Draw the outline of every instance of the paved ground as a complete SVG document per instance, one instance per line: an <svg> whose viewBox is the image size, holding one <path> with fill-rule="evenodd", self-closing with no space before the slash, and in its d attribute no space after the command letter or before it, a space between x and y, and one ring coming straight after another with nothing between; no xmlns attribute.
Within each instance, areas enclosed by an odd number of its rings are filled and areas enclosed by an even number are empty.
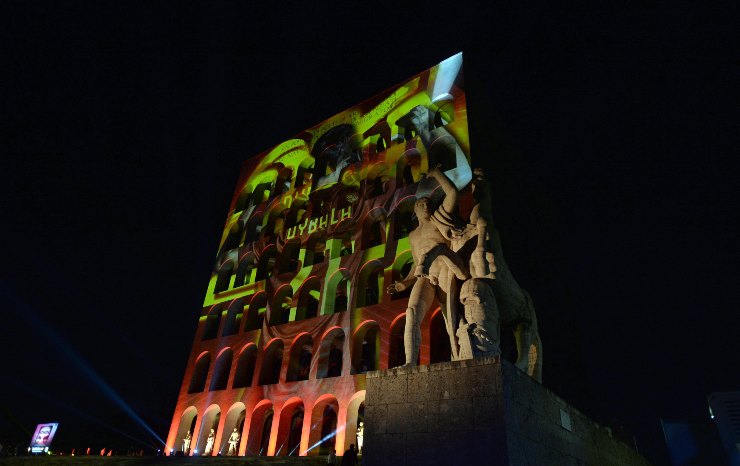
<svg viewBox="0 0 740 466"><path fill-rule="evenodd" d="M228 466L244 465L253 466L316 466L325 465L326 458L317 456L305 457L191 457L186 458L178 457L129 457L121 456L117 457L81 456L33 456L31 457L10 457L0 459L0 466L23 466L27 465L38 466L119 466L166 466L189 465Z"/></svg>

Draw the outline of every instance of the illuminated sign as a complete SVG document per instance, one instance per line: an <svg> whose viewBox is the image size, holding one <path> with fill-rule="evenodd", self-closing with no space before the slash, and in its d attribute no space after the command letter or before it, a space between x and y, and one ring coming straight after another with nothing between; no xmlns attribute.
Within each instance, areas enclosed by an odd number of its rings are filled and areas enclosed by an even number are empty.
<svg viewBox="0 0 740 466"><path fill-rule="evenodd" d="M31 453L47 453L57 429L59 423L44 423L42 424L38 424L33 435L29 449Z"/></svg>

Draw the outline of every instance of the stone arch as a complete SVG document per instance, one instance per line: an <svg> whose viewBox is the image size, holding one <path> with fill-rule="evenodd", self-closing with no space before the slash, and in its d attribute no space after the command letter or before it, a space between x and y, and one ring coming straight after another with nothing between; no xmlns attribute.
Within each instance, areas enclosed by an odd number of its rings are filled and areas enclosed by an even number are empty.
<svg viewBox="0 0 740 466"><path fill-rule="evenodd" d="M293 298L293 290L291 285L288 283L283 285L275 291L273 298L270 305L270 325L278 325L288 323L290 320L290 316Z"/></svg>
<svg viewBox="0 0 740 466"><path fill-rule="evenodd" d="M373 247L382 245L386 243L386 226L387 212L381 207L376 207L369 212L365 217L362 227L361 245L360 249L365 250Z"/></svg>
<svg viewBox="0 0 740 466"><path fill-rule="evenodd" d="M267 300L267 295L265 291L261 291L252 295L252 296L247 309L247 315L245 321L245 331L258 330L262 328L262 326L266 312Z"/></svg>
<svg viewBox="0 0 740 466"><path fill-rule="evenodd" d="M275 456L298 456L300 453L300 447L303 428L305 411L303 401L297 396L286 401L280 412L279 418L278 431L276 441L276 447Z"/></svg>
<svg viewBox="0 0 740 466"><path fill-rule="evenodd" d="M309 433L307 454L326 456L330 450L334 450L335 446L338 423L339 405L337 398L333 395L329 394L324 394L317 399L311 411L311 428Z"/></svg>
<svg viewBox="0 0 740 466"><path fill-rule="evenodd" d="M323 263L326 257L326 242L325 231L323 230L311 235L308 240L306 246L304 267Z"/></svg>
<svg viewBox="0 0 740 466"><path fill-rule="evenodd" d="M391 226L392 236L395 241L409 236L410 232L414 230L418 224L414 214L414 207L416 200L416 196L412 195L405 197L399 201L393 212Z"/></svg>
<svg viewBox="0 0 740 466"><path fill-rule="evenodd" d="M315 276L311 276L306 279L298 291L296 320L299 320L316 317L318 313L320 301L321 280Z"/></svg>
<svg viewBox="0 0 740 466"><path fill-rule="evenodd" d="M230 286L231 278L234 268L232 260L228 260L221 264L216 273L216 280L214 286L214 293L219 293L227 290Z"/></svg>
<svg viewBox="0 0 740 466"><path fill-rule="evenodd" d="M355 294L356 308L378 304L380 303L383 295L384 283L384 268L381 260L373 260L364 264L359 273Z"/></svg>
<svg viewBox="0 0 740 466"><path fill-rule="evenodd" d="M234 287L238 287L249 284L253 281L253 272L257 263L254 253L250 252L242 257L237 268L234 285Z"/></svg>
<svg viewBox="0 0 740 466"><path fill-rule="evenodd" d="M190 406L182 413L175 438L175 444L170 447L174 450L181 451L187 457L192 449L192 445L185 448L182 439L184 439L189 431L191 435L191 442L197 420L198 414L197 408Z"/></svg>
<svg viewBox="0 0 740 466"><path fill-rule="evenodd" d="M255 407L250 417L250 422L249 433L247 437L246 455L257 456L266 456L268 452L269 443L272 427L273 415L274 411L272 402L268 400L262 400Z"/></svg>
<svg viewBox="0 0 740 466"><path fill-rule="evenodd" d="M204 328L202 336L202 340L207 340L212 339L217 337L221 319L222 315L222 309L221 305L214 305L208 312L205 319Z"/></svg>
<svg viewBox="0 0 740 466"><path fill-rule="evenodd" d="M314 170L314 158L311 156L306 156L301 162L298 167L296 174L294 186L297 187L303 186L311 183L313 168Z"/></svg>
<svg viewBox="0 0 740 466"><path fill-rule="evenodd" d="M279 382L282 365L284 347L283 340L276 338L269 342L263 352L262 358L262 362L259 380L259 385L264 385L275 384Z"/></svg>
<svg viewBox="0 0 740 466"><path fill-rule="evenodd" d="M335 272L331 276L327 282L325 295L324 303L323 314L329 314L337 312L341 312L347 310L349 305L350 289L350 273L348 269L344 268L340 268Z"/></svg>
<svg viewBox="0 0 740 466"><path fill-rule="evenodd" d="M317 361L317 378L324 378L341 376L343 363L343 357L345 334L342 328L338 327L333 327L325 332L320 343Z"/></svg>
<svg viewBox="0 0 740 466"><path fill-rule="evenodd" d="M264 248L259 257L255 281L265 280L271 277L274 270L277 257L277 248L273 243Z"/></svg>
<svg viewBox="0 0 740 466"><path fill-rule="evenodd" d="M452 356L450 338L447 330L447 326L441 308L437 308L432 314L430 319L429 330L430 363L446 362L451 360Z"/></svg>
<svg viewBox="0 0 740 466"><path fill-rule="evenodd" d="M245 304L245 298L241 298L234 300L229 306L225 318L222 334L222 336L230 336L238 333L241 325Z"/></svg>
<svg viewBox="0 0 740 466"><path fill-rule="evenodd" d="M344 444L344 452L348 449L350 444L358 445L357 438L357 428L360 422L364 421L364 403L366 394L366 390L361 390L353 395L349 402L347 407L346 418Z"/></svg>
<svg viewBox="0 0 740 466"><path fill-rule="evenodd" d="M290 349L288 367L286 375L286 382L293 382L297 381L308 380L310 372L311 364L313 353L313 340L310 334L306 333L302 333L294 339Z"/></svg>
<svg viewBox="0 0 740 466"><path fill-rule="evenodd" d="M282 167L278 172L276 181L274 187L273 191L275 195L279 195L290 191L292 183L293 175L293 170L289 167Z"/></svg>
<svg viewBox="0 0 740 466"><path fill-rule="evenodd" d="M218 455L221 456L228 456L230 446L228 442L233 430L236 429L239 436L239 441L236 446L236 454L231 456L235 456L238 455L239 447L243 440L244 429L244 425L246 417L246 408L243 402L235 402L229 409L226 416L220 449L219 448Z"/></svg>
<svg viewBox="0 0 740 466"><path fill-rule="evenodd" d="M364 373L368 371L378 370L379 366L380 332L379 325L374 321L370 320L364 322L355 330L352 341L351 353L352 367L352 374Z"/></svg>
<svg viewBox="0 0 740 466"><path fill-rule="evenodd" d="M214 444L211 452L206 452L207 440L212 428L216 438L218 435L218 427L220 419L221 411L220 407L216 404L212 404L205 411L198 436L198 440L196 444L196 448L193 453L200 456L216 456L218 449L214 438Z"/></svg>
<svg viewBox="0 0 740 466"><path fill-rule="evenodd" d="M209 352L204 352L197 358L191 378L189 386L188 393L195 393L202 392L204 389L210 367L211 358Z"/></svg>
<svg viewBox="0 0 740 466"><path fill-rule="evenodd" d="M394 319L390 326L389 339L388 362L388 369L401 366L406 362L404 339L404 336L406 320L406 313L402 313Z"/></svg>
<svg viewBox="0 0 740 466"><path fill-rule="evenodd" d="M417 182L421 179L421 175L424 170L422 157L416 148L412 148L405 151L404 155L399 158L396 167L396 186L406 186L411 185Z"/></svg>
<svg viewBox="0 0 740 466"><path fill-rule="evenodd" d="M245 224L244 233L244 244L248 244L257 241L261 236L263 228L264 215L264 211L260 211L253 214Z"/></svg>
<svg viewBox="0 0 740 466"><path fill-rule="evenodd" d="M248 343L242 350L238 358L236 370L232 388L242 388L251 386L254 378L254 372L256 364L257 354L257 346L253 343Z"/></svg>
<svg viewBox="0 0 740 466"><path fill-rule="evenodd" d="M211 380L209 391L223 390L227 388L228 380L230 374L233 357L233 351L229 348L225 348L217 357L214 365L214 369Z"/></svg>
<svg viewBox="0 0 740 466"><path fill-rule="evenodd" d="M283 245L282 251L276 262L277 274L289 273L296 273L300 266L300 257L301 243L300 238L292 238Z"/></svg>

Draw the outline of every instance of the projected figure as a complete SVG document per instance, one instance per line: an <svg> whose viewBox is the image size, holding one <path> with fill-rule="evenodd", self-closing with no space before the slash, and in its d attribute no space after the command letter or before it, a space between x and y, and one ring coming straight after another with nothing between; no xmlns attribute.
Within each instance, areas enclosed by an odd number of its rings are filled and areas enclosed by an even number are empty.
<svg viewBox="0 0 740 466"><path fill-rule="evenodd" d="M187 455L190 449L191 439L192 441L190 429L188 430L185 437L182 440L183 445L182 446L182 450L185 455Z"/></svg>
<svg viewBox="0 0 740 466"><path fill-rule="evenodd" d="M317 140L313 148L312 153L316 161L312 178L315 183L313 190L339 182L343 169L354 163L362 161L361 142L354 126L347 124L341 124L329 130Z"/></svg>
<svg viewBox="0 0 740 466"><path fill-rule="evenodd" d="M238 433L236 428L234 428L230 436L228 441L229 447L227 455L230 456L235 456L237 453L237 447L240 437L239 433Z"/></svg>
<svg viewBox="0 0 740 466"><path fill-rule="evenodd" d="M52 430L52 425L43 425L39 430L33 445L40 446L48 446L50 442L49 442Z"/></svg>
<svg viewBox="0 0 740 466"><path fill-rule="evenodd" d="M209 456L212 454L214 442L215 440L215 432L213 428L211 428L210 431L209 435L207 439L206 446L204 452L204 456Z"/></svg>

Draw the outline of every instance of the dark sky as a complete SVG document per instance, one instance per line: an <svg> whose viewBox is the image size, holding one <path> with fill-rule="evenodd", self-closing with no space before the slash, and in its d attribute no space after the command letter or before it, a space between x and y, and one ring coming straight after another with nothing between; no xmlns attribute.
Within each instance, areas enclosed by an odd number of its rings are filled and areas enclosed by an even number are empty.
<svg viewBox="0 0 740 466"><path fill-rule="evenodd" d="M514 2L462 8L463 3L346 4L298 8L279 2L238 2L190 6L181 2L3 2L0 6L0 164L2 256L0 260L0 443L28 442L36 422L60 421L55 447L139 447L157 442L132 416L133 412L160 437L166 437L227 210L243 160L463 50L473 159L489 173L495 189L494 214L512 272L535 299L545 351L545 385L600 422L622 426L635 434L639 448L657 462L664 460L658 419L704 417L709 392L740 389L738 204L739 58L736 12L717 7L606 3L575 6L572 2Z"/></svg>

